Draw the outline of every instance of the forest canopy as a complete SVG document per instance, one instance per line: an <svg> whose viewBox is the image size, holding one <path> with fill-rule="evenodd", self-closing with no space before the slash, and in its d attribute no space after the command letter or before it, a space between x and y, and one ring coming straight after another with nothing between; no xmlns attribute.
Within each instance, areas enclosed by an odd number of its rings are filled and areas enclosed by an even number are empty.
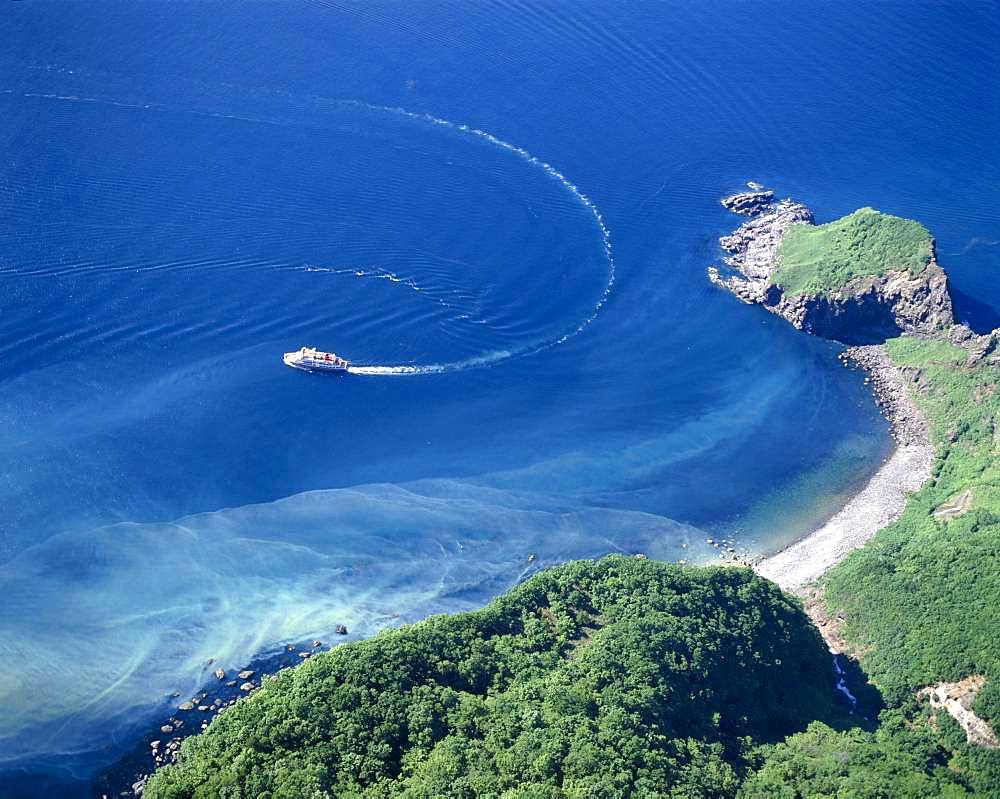
<svg viewBox="0 0 1000 799"><path fill-rule="evenodd" d="M746 569L699 569L615 556L596 561L573 562L539 573L479 611L433 618L324 653L266 682L260 691L221 714L204 733L186 740L179 763L157 771L145 790L146 799L201 797L459 797L734 796L762 744L778 742L816 720L837 717L829 652L797 603Z"/></svg>

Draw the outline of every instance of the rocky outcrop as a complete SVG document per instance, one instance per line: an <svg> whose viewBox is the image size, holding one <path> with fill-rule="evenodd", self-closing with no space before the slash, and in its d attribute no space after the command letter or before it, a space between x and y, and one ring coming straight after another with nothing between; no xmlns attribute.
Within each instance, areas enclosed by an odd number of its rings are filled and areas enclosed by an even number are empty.
<svg viewBox="0 0 1000 799"><path fill-rule="evenodd" d="M751 211L743 211L751 215L751 219L738 227L732 234L720 238L720 245L728 254L724 261L729 271L724 277L718 268L710 266L708 273L712 282L727 288L743 301L752 304L763 303L768 294L775 265L776 251L785 232L792 224L802 222L812 224L814 220L812 213L806 206L788 199L775 203L770 201L774 194L770 192L765 194L770 198L766 203L754 203ZM723 205L732 210L733 198L722 199ZM744 208L752 207L742 200L738 205ZM752 196L762 197L766 196L758 193ZM749 195L734 195L734 197L745 197Z"/></svg>
<svg viewBox="0 0 1000 799"><path fill-rule="evenodd" d="M783 317L798 329L849 344L863 344L880 342L905 332L918 335L927 335L949 327L953 321L952 305L947 289L947 279L943 269L933 259L919 275L911 275L908 270L890 271L881 276L870 276L849 281L840 289L827 295L785 295L778 286L770 286L762 302L765 307Z"/></svg>
<svg viewBox="0 0 1000 799"><path fill-rule="evenodd" d="M971 366L983 361L1000 364L1000 352L998 348L1000 344L1000 327L986 334L977 334L965 325L956 325L948 331L948 337L951 342L965 350L968 354L967 364Z"/></svg>
<svg viewBox="0 0 1000 799"><path fill-rule="evenodd" d="M927 700L933 710L942 709L951 715L965 731L968 743L990 749L996 749L1000 744L996 734L987 722L975 714L972 707L979 692L985 683L985 678L979 675L972 675L956 683L941 683L925 688L918 692L918 697ZM932 716L932 723L936 720Z"/></svg>
<svg viewBox="0 0 1000 799"><path fill-rule="evenodd" d="M738 193L722 199L722 204L729 210L735 213L750 215L758 213L774 201L774 191L767 190Z"/></svg>
<svg viewBox="0 0 1000 799"><path fill-rule="evenodd" d="M904 269L853 279L837 290L822 294L787 295L780 287L772 283L772 275L777 266L776 253L783 236L793 223L814 224L813 214L806 206L788 199L774 202L772 192L751 192L724 198L721 203L729 209L751 217L731 234L720 238L720 245L728 254L724 259L725 269L710 267L708 272L711 282L726 288L746 303L759 304L788 321L798 329L849 344L874 344L905 332L918 335L926 335L952 326L954 318L944 270L936 263L932 246L930 263L917 276Z"/></svg>

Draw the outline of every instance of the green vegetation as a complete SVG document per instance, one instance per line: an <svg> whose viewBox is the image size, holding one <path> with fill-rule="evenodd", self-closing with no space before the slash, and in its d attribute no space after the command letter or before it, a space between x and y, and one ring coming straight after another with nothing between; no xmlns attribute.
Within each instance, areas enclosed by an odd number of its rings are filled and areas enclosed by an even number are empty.
<svg viewBox="0 0 1000 799"><path fill-rule="evenodd" d="M743 569L699 569L611 556L597 562L573 562L539 574L477 612L437 617L320 655L266 683L260 691L221 714L204 733L185 741L180 764L159 770L145 790L146 799L193 797L506 797L733 797L762 743L779 741L817 718L835 718L828 652L801 609L770 583Z"/></svg>
<svg viewBox="0 0 1000 799"><path fill-rule="evenodd" d="M900 701L919 687L937 681L959 679L973 673L1000 675L1000 622L996 605L1000 590L1000 399L997 368L985 362L966 367L965 352L942 340L920 340L902 337L884 345L891 358L913 376L914 395L929 421L937 453L931 480L921 491L912 496L902 517L877 535L874 540L831 571L825 583L827 603L843 611L848 620L847 633L860 649L865 667L890 700ZM937 516L934 512L967 491L970 498L962 512ZM989 719L1000 728L1000 713Z"/></svg>
<svg viewBox="0 0 1000 799"><path fill-rule="evenodd" d="M1000 730L1000 616L997 612L1000 575L1000 370L987 360L969 364L967 353L943 339L925 340L903 337L885 343L890 357L911 376L914 396L929 421L937 455L930 482L910 499L901 519L880 532L869 544L832 569L824 581L824 600L830 610L840 612L847 620L843 635L855 645L862 664L891 705L905 706L921 686L981 674L989 678L973 709L996 730ZM965 736L947 716L937 714L942 743L952 752L950 767L986 797L1000 795L1000 753L965 744Z"/></svg>
<svg viewBox="0 0 1000 799"><path fill-rule="evenodd" d="M918 222L881 213L871 208L862 208L844 217L823 225L796 224L791 226L783 237L777 251L777 266L770 280L788 295L827 294L842 288L851 279L870 275L882 276L886 271L908 269L912 275L920 274L930 261L931 247L931 234Z"/></svg>
<svg viewBox="0 0 1000 799"><path fill-rule="evenodd" d="M883 715L881 728L874 734L858 729L838 732L821 723L813 723L807 730L772 748L761 768L746 780L739 793L739 799L888 799L914 799L970 797L976 795L958 782L956 775L948 770L945 752L936 742L928 726L911 726L899 712Z"/></svg>
<svg viewBox="0 0 1000 799"><path fill-rule="evenodd" d="M927 416L938 453L931 482L912 497L902 517L830 572L823 585L826 604L846 617L844 636L855 644L863 667L888 704L874 724L858 727L833 704L828 654L798 605L771 584L742 569L690 568L620 557L566 564L535 576L478 612L437 617L320 655L264 684L262 690L220 715L206 732L185 742L180 763L160 770L145 788L148 799L347 797L495 797L499 799L656 796L690 799L898 799L1000 796L1000 752L966 744L964 731L944 712L931 725L914 692L924 685L980 673L988 677L974 710L1000 730L1000 493L1000 396L996 366L985 360L970 364L967 352L943 339L900 337L885 344L888 354L911 378L916 398Z"/></svg>
<svg viewBox="0 0 1000 799"><path fill-rule="evenodd" d="M996 612L1000 586L1000 486L997 452L1000 447L1000 402L997 367L987 362L970 363L968 353L943 338L917 339L903 336L884 344L891 359L911 378L914 395L927 417L938 455L930 482L910 499L902 517L836 567L825 578L823 588L828 611L840 613L848 620L842 634L854 644L862 665L887 702L875 732L856 729L838 732L819 722L768 749L740 789L739 799L918 799L924 797L994 797L1000 795L1000 752L968 744L963 730L943 711L929 725L927 710L916 703L916 689L932 683L958 680L976 672L991 678L979 695L974 710L1000 730L1000 620Z"/></svg>

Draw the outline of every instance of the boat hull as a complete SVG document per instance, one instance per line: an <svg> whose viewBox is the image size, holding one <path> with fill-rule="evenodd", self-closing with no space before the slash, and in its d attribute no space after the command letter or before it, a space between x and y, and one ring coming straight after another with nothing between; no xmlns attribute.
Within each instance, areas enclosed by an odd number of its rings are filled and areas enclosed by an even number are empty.
<svg viewBox="0 0 1000 799"><path fill-rule="evenodd" d="M283 360L284 364L292 368L308 372L324 372L346 374L349 370L349 365L345 362L328 362L321 359L302 357L300 352L284 353Z"/></svg>

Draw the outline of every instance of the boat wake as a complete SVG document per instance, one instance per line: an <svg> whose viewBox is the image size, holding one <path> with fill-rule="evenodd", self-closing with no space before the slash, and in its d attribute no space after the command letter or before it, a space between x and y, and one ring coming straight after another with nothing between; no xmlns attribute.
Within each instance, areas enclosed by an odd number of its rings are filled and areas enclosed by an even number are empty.
<svg viewBox="0 0 1000 799"><path fill-rule="evenodd" d="M616 280L616 266L609 227L596 203L559 169L525 149L479 127L453 121L427 113L415 112L402 107L383 106L352 99L327 98L314 95L304 99L317 109L331 106L402 118L473 138L516 157L532 168L540 170L566 192L574 202L583 208L597 230L607 270L604 286L581 320L572 322L564 328L517 346L506 346L486 354L437 363L362 364L351 368L353 374L374 376L395 375L426 375L489 367L508 359L530 355L562 344L583 332L598 316L610 297ZM1 89L0 94L17 94L29 98L61 102L105 105L145 112L183 113L214 118L280 126L297 124L280 118L226 113L217 110L184 108L154 102L131 102L116 98L64 92L17 92L12 89ZM450 311L458 310L447 298L419 284L413 279L380 266L343 269L306 264L302 271L352 274L361 279L383 280L400 284ZM126 268L138 272L164 268L130 263ZM248 265L240 260L239 267L244 270ZM457 318L469 318L466 313Z"/></svg>
<svg viewBox="0 0 1000 799"><path fill-rule="evenodd" d="M608 272L604 288L589 314L571 328L551 338L515 349L504 350L451 362L435 364L366 365L354 366L348 370L351 374L374 376L400 376L438 374L491 366L514 357L529 355L560 345L582 332L597 318L612 292L616 278L616 267L610 231L599 208L580 188L555 167L524 149L485 130L425 113L417 113L404 108L375 105L353 100L339 100L338 104L367 110L372 112L390 114L422 122L474 137L515 155L526 163L541 170L570 194L590 215L599 233ZM390 272L376 276L395 278Z"/></svg>
<svg viewBox="0 0 1000 799"><path fill-rule="evenodd" d="M346 370L351 374L372 376L437 374L491 366L521 353L506 351L499 351L485 355L473 357L458 361L442 364L408 365L369 365L351 366Z"/></svg>

